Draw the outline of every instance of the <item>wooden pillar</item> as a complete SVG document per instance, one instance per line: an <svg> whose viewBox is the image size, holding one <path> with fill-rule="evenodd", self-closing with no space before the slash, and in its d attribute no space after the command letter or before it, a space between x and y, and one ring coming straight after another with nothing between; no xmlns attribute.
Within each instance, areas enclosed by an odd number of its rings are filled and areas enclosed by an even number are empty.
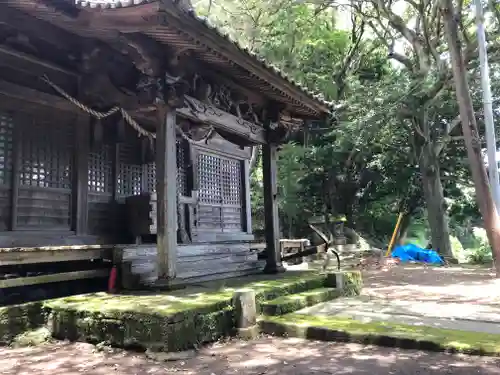
<svg viewBox="0 0 500 375"><path fill-rule="evenodd" d="M262 153L263 161L263 174L264 196L265 224L265 233L267 253L266 265L264 271L266 273L279 273L285 270L281 261L279 222L279 217L277 197L277 145L272 143L263 145Z"/></svg>
<svg viewBox="0 0 500 375"><path fill-rule="evenodd" d="M176 110L165 105L158 105L158 125L156 135L156 173L157 185L156 189L157 195L157 230L158 278L160 283L164 282L168 282L176 277L177 243L177 191L176 186L177 182L176 149Z"/></svg>
<svg viewBox="0 0 500 375"><path fill-rule="evenodd" d="M77 235L87 234L88 216L88 163L90 140L90 118L87 116L79 116L76 122L75 140L73 185L72 196L72 228Z"/></svg>

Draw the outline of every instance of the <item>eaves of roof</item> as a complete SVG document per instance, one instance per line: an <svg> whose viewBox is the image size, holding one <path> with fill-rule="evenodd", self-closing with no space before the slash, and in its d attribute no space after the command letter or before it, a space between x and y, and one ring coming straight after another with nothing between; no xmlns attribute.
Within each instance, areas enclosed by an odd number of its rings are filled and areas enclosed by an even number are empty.
<svg viewBox="0 0 500 375"><path fill-rule="evenodd" d="M327 114L334 111L333 103L325 100L322 95L311 91L272 64L260 57L254 52L241 46L238 42L234 40L226 33L222 32L219 28L212 24L204 17L199 17L193 9L182 9L179 4L183 0L160 0L162 8L168 13L177 16L180 22L184 22L195 21L201 29L200 39L206 38L210 33L212 38L219 39L221 45L228 44L232 47L231 53L234 57L238 57L245 60L247 69L250 73L276 84L290 95L304 102L310 107L313 106L318 114ZM74 1L75 5L86 8L99 9L112 9L139 6L146 3L157 2L158 0L69 0Z"/></svg>

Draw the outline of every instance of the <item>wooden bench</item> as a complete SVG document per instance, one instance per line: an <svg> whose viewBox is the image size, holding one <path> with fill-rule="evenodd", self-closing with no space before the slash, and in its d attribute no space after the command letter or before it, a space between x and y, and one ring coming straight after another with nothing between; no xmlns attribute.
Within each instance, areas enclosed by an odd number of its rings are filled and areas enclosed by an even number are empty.
<svg viewBox="0 0 500 375"><path fill-rule="evenodd" d="M341 265L339 253L333 248L335 242L334 237L330 230L326 224L324 219L320 218L314 218L309 221L309 226L313 232L317 234L322 243L318 245L306 246L292 254L287 255L282 258L283 261L292 261L296 259L300 259L307 256L322 254L324 255L324 262L322 267L324 271L330 265L332 257L335 257L337 264L337 269L341 269Z"/></svg>

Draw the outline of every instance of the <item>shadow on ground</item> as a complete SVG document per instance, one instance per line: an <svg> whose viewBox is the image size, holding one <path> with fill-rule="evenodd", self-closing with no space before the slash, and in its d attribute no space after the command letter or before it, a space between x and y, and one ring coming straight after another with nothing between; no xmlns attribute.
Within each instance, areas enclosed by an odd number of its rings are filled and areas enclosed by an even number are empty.
<svg viewBox="0 0 500 375"><path fill-rule="evenodd" d="M93 374L177 374L186 375L191 374L208 375L231 374L248 375L342 374L399 375L407 374L434 375L448 374L463 375L478 374L482 375L499 374L500 360L491 358L450 355L442 353L429 353L417 351L407 351L391 348L366 347L361 345L317 342L294 339L261 338L251 342L233 342L213 345L202 350L199 356L188 360L168 363L159 363L146 359L143 354L118 351L113 353L95 352L92 345L78 343L74 344L62 343L52 344L41 347L17 349L0 348L0 366L3 375L32 375L49 372L54 375Z"/></svg>

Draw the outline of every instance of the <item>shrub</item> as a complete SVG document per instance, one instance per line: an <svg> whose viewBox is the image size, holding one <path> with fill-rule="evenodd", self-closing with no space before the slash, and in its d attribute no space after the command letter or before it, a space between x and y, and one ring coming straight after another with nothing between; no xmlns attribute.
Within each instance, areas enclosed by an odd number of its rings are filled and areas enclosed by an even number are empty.
<svg viewBox="0 0 500 375"><path fill-rule="evenodd" d="M470 249L467 250L467 261L473 264L486 264L492 262L492 253L489 244L482 244L482 245L476 248Z"/></svg>
<svg viewBox="0 0 500 375"><path fill-rule="evenodd" d="M474 227L472 231L473 235L472 241L477 245L466 250L467 261L474 264L483 264L488 263L492 261L492 254L485 229L478 227Z"/></svg>
<svg viewBox="0 0 500 375"><path fill-rule="evenodd" d="M450 240L452 253L453 257L458 260L459 263L465 263L468 261L466 252L462 244L458 238L454 236L450 236Z"/></svg>

